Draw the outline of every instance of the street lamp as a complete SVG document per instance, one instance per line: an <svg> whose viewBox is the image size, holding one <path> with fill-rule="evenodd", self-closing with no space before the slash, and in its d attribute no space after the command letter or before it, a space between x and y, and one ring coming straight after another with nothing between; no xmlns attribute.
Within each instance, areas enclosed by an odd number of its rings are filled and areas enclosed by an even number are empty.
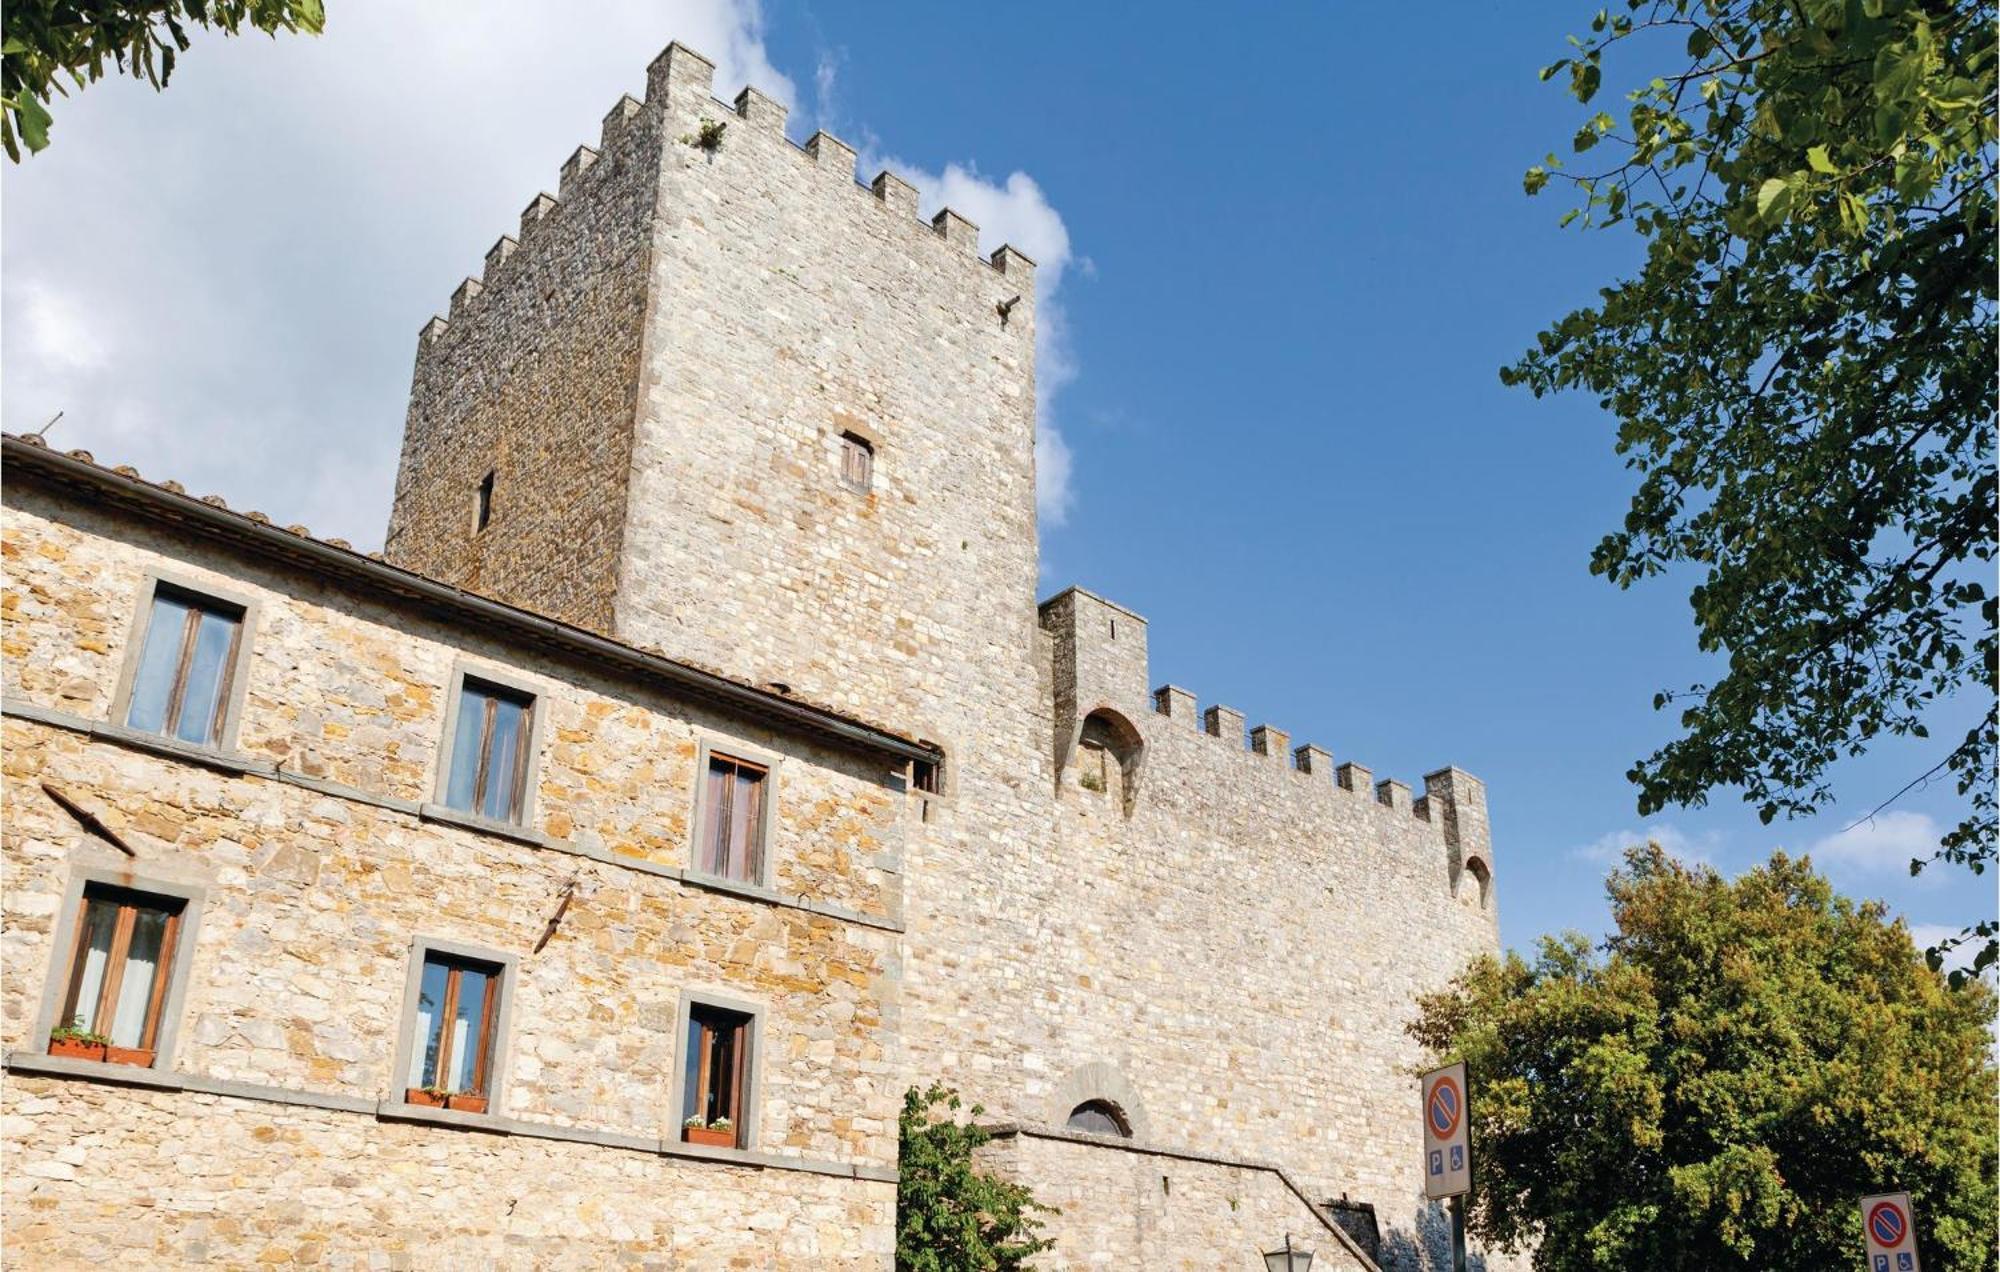
<svg viewBox="0 0 2000 1272"><path fill-rule="evenodd" d="M1266 1252L1263 1256L1268 1272L1309 1272L1314 1256L1313 1251L1307 1248L1294 1248L1290 1235L1286 1234L1283 1248Z"/></svg>

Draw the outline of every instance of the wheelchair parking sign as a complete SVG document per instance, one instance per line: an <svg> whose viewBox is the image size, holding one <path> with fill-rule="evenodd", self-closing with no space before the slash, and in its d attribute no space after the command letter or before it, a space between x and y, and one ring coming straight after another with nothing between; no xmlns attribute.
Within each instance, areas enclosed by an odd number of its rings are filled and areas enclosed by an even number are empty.
<svg viewBox="0 0 2000 1272"><path fill-rule="evenodd" d="M1470 1191L1470 1163L1465 1064L1461 1063L1425 1075L1422 1080L1422 1103L1426 1196L1435 1199L1461 1195Z"/></svg>
<svg viewBox="0 0 2000 1272"><path fill-rule="evenodd" d="M1908 1193L1894 1193L1863 1198L1860 1207L1870 1272L1921 1272L1914 1230L1914 1216Z"/></svg>

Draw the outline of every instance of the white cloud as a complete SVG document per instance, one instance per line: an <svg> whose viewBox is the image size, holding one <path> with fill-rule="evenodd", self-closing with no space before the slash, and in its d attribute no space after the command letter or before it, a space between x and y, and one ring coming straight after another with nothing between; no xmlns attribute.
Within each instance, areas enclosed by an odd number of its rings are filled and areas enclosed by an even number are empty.
<svg viewBox="0 0 2000 1272"><path fill-rule="evenodd" d="M1806 851L1818 867L1848 867L1858 871L1906 874L1911 859L1928 857L1937 850L1943 831L1932 817L1924 813L1898 810L1880 813L1862 823L1816 841Z"/></svg>
<svg viewBox="0 0 2000 1272"><path fill-rule="evenodd" d="M482 256L579 143L596 142L601 119L621 92L643 93L646 62L675 38L718 62L716 92L727 99L746 81L792 106L798 90L768 59L756 0L628 0L590 5L585 21L570 7L525 0L342 0L322 37L197 37L164 94L115 76L56 102L52 148L7 173L0 271L6 429L32 432L62 409L51 444L91 449L105 463L122 463L369 548L382 541L418 330Z"/></svg>
<svg viewBox="0 0 2000 1272"><path fill-rule="evenodd" d="M30 281L22 285L22 322L25 327L25 347L30 355L61 371L88 371L101 367L107 358L100 332L71 299L45 284Z"/></svg>
<svg viewBox="0 0 2000 1272"><path fill-rule="evenodd" d="M948 206L979 227L979 249L985 254L1002 245L1011 245L1036 261L1037 509L1045 525L1061 526L1074 503L1072 454L1056 418L1055 399L1076 378L1078 368L1060 295L1061 282L1074 258L1065 222L1033 179L1018 170L999 183L982 175L975 166L951 163L939 174L878 152L871 133L859 160L859 171L867 176L886 168L908 180L918 191L920 214L927 217Z"/></svg>
<svg viewBox="0 0 2000 1272"><path fill-rule="evenodd" d="M1692 836L1670 823L1651 822L1634 829L1621 829L1605 833L1589 843L1574 847L1569 854L1571 858L1606 865L1621 863L1627 847L1656 843L1670 856L1689 866L1715 866L1721 836L1714 831Z"/></svg>
<svg viewBox="0 0 2000 1272"><path fill-rule="evenodd" d="M380 544L391 496L417 330L470 272L579 143L592 143L619 92L643 93L646 62L675 38L717 62L715 93L726 100L750 81L803 117L800 88L770 62L757 0L621 0L591 5L585 22L569 7L528 0L342 0L322 37L197 37L164 94L114 76L56 104L52 148L6 174L5 232L0 241L0 361L5 367L4 427L24 433L65 412L50 441L123 464L370 549ZM1072 255L1064 221L1025 173L991 181L967 163L934 172L891 162L917 185L930 208L947 203L980 225L983 248L1010 242L1038 261L1039 510L1058 525L1073 501L1070 455L1050 404L1076 373L1059 292ZM841 55L820 57L806 89L822 122L835 110Z"/></svg>

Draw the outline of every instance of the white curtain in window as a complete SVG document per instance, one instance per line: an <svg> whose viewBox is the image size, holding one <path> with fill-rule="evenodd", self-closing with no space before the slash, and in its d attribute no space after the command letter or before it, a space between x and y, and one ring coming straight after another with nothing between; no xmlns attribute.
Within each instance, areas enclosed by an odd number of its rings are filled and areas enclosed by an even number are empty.
<svg viewBox="0 0 2000 1272"><path fill-rule="evenodd" d="M107 968L109 951L113 933L113 924L107 921L99 921L92 927L89 943L85 949L75 1008L75 1021L57 1022L63 1026L74 1023L86 1030L97 1030L99 1022L95 1018Z"/></svg>
<svg viewBox="0 0 2000 1272"><path fill-rule="evenodd" d="M450 1085L454 1091L468 1092L472 1090L476 1061L476 1048L468 1044L469 1036L468 1021L462 1015L453 1022L451 1055L453 1072Z"/></svg>
<svg viewBox="0 0 2000 1272"><path fill-rule="evenodd" d="M421 1088L426 1086L425 1071L430 1052L428 1041L432 1036L433 1026L433 1013L421 1004L417 1009L415 1033L410 1052L410 1064L406 1087Z"/></svg>
<svg viewBox="0 0 2000 1272"><path fill-rule="evenodd" d="M166 916L162 911L141 909L136 913L126 962L123 971L109 1037L114 1046L137 1048L142 1045L148 1009L152 996L165 933Z"/></svg>

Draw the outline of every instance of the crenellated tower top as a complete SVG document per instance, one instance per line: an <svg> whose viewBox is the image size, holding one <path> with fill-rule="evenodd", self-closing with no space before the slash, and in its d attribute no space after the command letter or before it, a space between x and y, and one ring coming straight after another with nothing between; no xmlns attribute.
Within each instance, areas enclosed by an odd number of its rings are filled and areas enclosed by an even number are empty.
<svg viewBox="0 0 2000 1272"><path fill-rule="evenodd" d="M791 143L784 129L788 113L784 104L753 87L745 86L729 104L713 96L714 63L676 41L660 53L649 66L645 101L623 95L604 116L598 146L579 145L561 165L556 193L538 192L523 210L517 235L502 235L486 253L483 273L468 276L452 294L446 314L431 317L419 332L425 343L440 337L454 322L471 315L472 304L486 285L485 274L502 265L553 216L560 215L568 202L591 197L583 179L603 153L614 148L642 113L696 112L702 124L721 124L714 153L728 143L732 125L774 136ZM928 221L920 217L917 187L885 168L864 185L857 180L857 150L823 130L790 147L802 161L802 180L837 182L859 196L870 197L915 237L927 234L954 254L968 255L1009 278L1024 296L1032 295L1035 263L1017 248L1004 244L983 258L978 251L978 226L954 209L942 206ZM668 139L701 148L703 133L698 130Z"/></svg>
<svg viewBox="0 0 2000 1272"><path fill-rule="evenodd" d="M754 87L718 101L712 62L676 42L648 66L644 99L621 96L606 114L595 146L579 146L449 300L422 328L386 554L391 561L515 603L936 737L962 712L949 684L970 671L993 632L1013 626L1030 649L1034 597L1034 261L1009 245L981 257L977 226L950 207L920 220L916 187L887 170L858 184L854 148L823 131L793 143L782 103Z"/></svg>

